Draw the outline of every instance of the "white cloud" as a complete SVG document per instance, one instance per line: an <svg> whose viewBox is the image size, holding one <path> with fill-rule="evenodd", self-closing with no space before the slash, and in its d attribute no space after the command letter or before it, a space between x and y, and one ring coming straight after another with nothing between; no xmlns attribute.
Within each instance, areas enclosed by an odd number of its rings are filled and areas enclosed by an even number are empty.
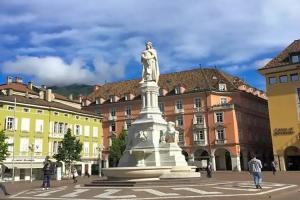
<svg viewBox="0 0 300 200"><path fill-rule="evenodd" d="M271 54L282 49L294 40L300 37L299 15L300 5L299 0L254 0L250 1L232 0L190 1L180 0L176 1L168 0L153 3L143 0L113 0L102 2L91 0L87 3L81 0L63 0L41 1L37 0L27 1L10 0L5 3L5 7L15 11L7 15L0 15L0 28L4 30L8 27L15 25L26 42L16 47L18 54L26 55L26 50L31 55L40 56L39 48L44 56L46 52L60 56L64 60L72 60L78 58L87 63L94 63L95 71L104 74L99 77L111 80L126 76L125 65L133 61L135 65L140 63L140 53L144 47L144 41L151 40L157 50L162 73L168 72L199 65L222 65L228 71L234 72L238 70L244 72L257 69L255 62L266 55ZM26 28L29 34L23 32L20 23L27 23ZM96 66L104 66L100 69ZM119 71L121 76L116 75Z"/></svg>
<svg viewBox="0 0 300 200"><path fill-rule="evenodd" d="M40 84L53 85L67 85L75 83L80 83L93 84L99 82L104 82L104 80L109 80L116 75L120 79L124 73L124 67L119 63L114 66L111 71L111 66L100 59L95 59L95 64L96 70L94 71L91 70L82 63L82 61L78 59L74 59L71 63L64 62L61 58L57 57L38 57L18 56L15 61L8 61L3 64L2 72L10 74L22 74L32 76L34 81Z"/></svg>

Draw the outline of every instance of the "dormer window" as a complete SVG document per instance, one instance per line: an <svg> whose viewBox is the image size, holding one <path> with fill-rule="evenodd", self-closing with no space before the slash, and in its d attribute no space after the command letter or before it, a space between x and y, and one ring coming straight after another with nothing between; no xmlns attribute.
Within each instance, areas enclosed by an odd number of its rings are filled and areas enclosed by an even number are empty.
<svg viewBox="0 0 300 200"><path fill-rule="evenodd" d="M98 96L96 99L96 104L100 104L100 98Z"/></svg>
<svg viewBox="0 0 300 200"><path fill-rule="evenodd" d="M115 99L113 95L111 95L110 97L109 95L110 103L114 102L114 98Z"/></svg>
<svg viewBox="0 0 300 200"><path fill-rule="evenodd" d="M175 94L180 94L180 86L177 86L175 89Z"/></svg>
<svg viewBox="0 0 300 200"><path fill-rule="evenodd" d="M222 83L220 83L219 86L219 91L226 91L227 89L226 84Z"/></svg>
<svg viewBox="0 0 300 200"><path fill-rule="evenodd" d="M292 55L291 58L291 62L294 63L299 63L300 61L300 57L299 59L300 55Z"/></svg>

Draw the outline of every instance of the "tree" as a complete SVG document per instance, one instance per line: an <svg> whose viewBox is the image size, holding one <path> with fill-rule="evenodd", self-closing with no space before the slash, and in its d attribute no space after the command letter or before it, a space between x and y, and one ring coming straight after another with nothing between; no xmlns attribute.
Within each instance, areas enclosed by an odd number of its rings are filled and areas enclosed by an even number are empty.
<svg viewBox="0 0 300 200"><path fill-rule="evenodd" d="M3 130L1 131L0 132L0 164L3 160L7 159L6 158L9 154L8 149L8 145L5 140L6 138L7 140L7 138Z"/></svg>
<svg viewBox="0 0 300 200"><path fill-rule="evenodd" d="M80 141L76 139L76 137L71 134L71 129L68 129L66 134L64 136L61 146L59 146L58 151L58 153L53 156L58 162L64 162L66 165L66 167L69 171L70 173L71 167L74 161L79 161L81 160L81 156L80 154L82 150L82 143L80 143Z"/></svg>
<svg viewBox="0 0 300 200"><path fill-rule="evenodd" d="M109 155L109 162L110 166L117 166L120 159L123 154L124 151L126 147L126 142L125 140L127 135L127 131L125 130L123 130L117 138L112 138L112 144L110 148Z"/></svg>

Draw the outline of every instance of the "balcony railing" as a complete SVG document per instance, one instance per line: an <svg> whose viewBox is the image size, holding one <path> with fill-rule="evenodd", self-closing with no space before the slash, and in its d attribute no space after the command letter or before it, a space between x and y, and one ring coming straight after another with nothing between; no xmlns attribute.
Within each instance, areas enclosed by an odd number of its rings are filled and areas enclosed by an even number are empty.
<svg viewBox="0 0 300 200"><path fill-rule="evenodd" d="M175 106L175 113L178 114L183 114L184 113L184 109L183 108L181 109L177 109Z"/></svg>
<svg viewBox="0 0 300 200"><path fill-rule="evenodd" d="M232 109L234 108L234 104L225 103L223 104L214 105L212 108L213 111L221 110L225 110Z"/></svg>
<svg viewBox="0 0 300 200"><path fill-rule="evenodd" d="M207 144L206 140L202 139L204 140L198 140L194 141L194 144L201 146L206 146Z"/></svg>
<svg viewBox="0 0 300 200"><path fill-rule="evenodd" d="M196 129L201 129L206 128L204 123L199 123L197 124L193 124L193 128Z"/></svg>
<svg viewBox="0 0 300 200"><path fill-rule="evenodd" d="M52 133L48 135L50 136L48 137L55 138L64 138L64 134L62 133Z"/></svg>
<svg viewBox="0 0 300 200"><path fill-rule="evenodd" d="M117 120L117 116L113 116L109 115L108 120L111 121L116 121Z"/></svg>
<svg viewBox="0 0 300 200"><path fill-rule="evenodd" d="M215 142L215 144L226 144L227 142L227 140L223 139L216 139Z"/></svg>

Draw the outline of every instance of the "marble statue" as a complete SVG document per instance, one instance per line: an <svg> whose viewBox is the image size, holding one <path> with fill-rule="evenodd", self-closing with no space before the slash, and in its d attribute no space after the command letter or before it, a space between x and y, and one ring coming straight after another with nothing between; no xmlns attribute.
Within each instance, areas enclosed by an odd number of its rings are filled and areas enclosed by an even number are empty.
<svg viewBox="0 0 300 200"><path fill-rule="evenodd" d="M179 141L179 133L175 128L175 123L170 121L168 122L167 123L167 129L165 133L164 132L165 136L164 136L167 143L176 143L176 145Z"/></svg>
<svg viewBox="0 0 300 200"><path fill-rule="evenodd" d="M141 57L141 61L143 66L142 75L142 81L139 83L142 83L146 81L154 81L157 83L158 83L159 77L159 68L157 55L156 51L153 47L151 42L147 42L146 45L146 49L142 52Z"/></svg>

